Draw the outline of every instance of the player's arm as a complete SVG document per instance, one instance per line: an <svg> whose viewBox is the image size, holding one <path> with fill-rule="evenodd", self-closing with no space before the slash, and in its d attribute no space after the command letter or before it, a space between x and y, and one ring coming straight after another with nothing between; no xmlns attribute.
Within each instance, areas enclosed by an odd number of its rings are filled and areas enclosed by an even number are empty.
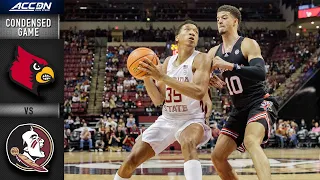
<svg viewBox="0 0 320 180"><path fill-rule="evenodd" d="M225 84L225 82L220 79L216 74L213 74L209 81L209 86L214 87L219 89L223 88L223 87ZM208 53L209 58L212 60L211 63L211 68L213 64L213 60L217 51L219 47L219 45L216 46L211 48Z"/></svg>
<svg viewBox="0 0 320 180"><path fill-rule="evenodd" d="M244 55L248 60L250 66L240 67L240 66L234 69L236 73L237 73L247 78L254 80L260 81L264 81L266 78L266 74L265 63L263 58L261 54L261 50L259 45L255 40L247 38L245 38L242 44L243 44L241 48Z"/></svg>
<svg viewBox="0 0 320 180"><path fill-rule="evenodd" d="M206 112L205 117L205 118L207 125L211 124L209 122L210 117L212 113L212 103L209 93L210 93L210 89L209 88L206 94L202 100L204 102L205 114Z"/></svg>
<svg viewBox="0 0 320 180"><path fill-rule="evenodd" d="M144 84L146 88L147 92L151 99L154 105L157 106L162 105L165 99L165 85L163 82L159 81L155 84L153 79L151 77L148 77L144 78ZM170 58L169 56L168 58L166 58L162 67L164 72L166 72L168 62Z"/></svg>
<svg viewBox="0 0 320 180"><path fill-rule="evenodd" d="M167 85L184 95L197 100L202 100L205 95L207 92L210 74L211 69L209 64L211 63L210 59L208 58L207 54L203 53L199 53L195 58L194 61L194 65L196 69L193 77L192 82L182 82L175 79L166 75L162 76L162 81Z"/></svg>
<svg viewBox="0 0 320 180"><path fill-rule="evenodd" d="M266 77L265 63L261 54L261 50L258 44L255 40L247 38L245 38L242 43L241 48L242 51L244 56L247 57L250 66L241 66L237 64L231 63L225 61L222 66L225 70L226 69L230 70L248 79L250 79L256 81L263 81L267 78ZM217 58L220 59L216 61L221 61L221 58Z"/></svg>

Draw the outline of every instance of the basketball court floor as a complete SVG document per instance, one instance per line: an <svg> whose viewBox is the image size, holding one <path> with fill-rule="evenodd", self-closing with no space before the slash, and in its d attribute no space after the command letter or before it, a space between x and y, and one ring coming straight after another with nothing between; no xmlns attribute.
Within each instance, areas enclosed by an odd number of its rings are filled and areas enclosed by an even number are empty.
<svg viewBox="0 0 320 180"><path fill-rule="evenodd" d="M310 148L306 149L264 149L269 159L272 173L272 179L277 180L320 180L320 148ZM113 180L113 177L119 167L128 154L125 152L87 152L65 152L64 165L65 180ZM179 151L170 152L164 152L139 166L130 180L184 180L183 171L183 157ZM258 180L252 161L248 153L233 152L233 153L230 157L229 161L238 174L241 180ZM220 179L215 171L210 158L211 150L199 150L199 157L202 164L203 172L203 180L218 180Z"/></svg>

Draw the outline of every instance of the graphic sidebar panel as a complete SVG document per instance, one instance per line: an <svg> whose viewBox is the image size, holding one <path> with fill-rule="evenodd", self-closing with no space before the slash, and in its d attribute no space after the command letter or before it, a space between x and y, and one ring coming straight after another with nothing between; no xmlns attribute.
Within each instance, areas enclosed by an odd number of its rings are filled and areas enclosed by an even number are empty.
<svg viewBox="0 0 320 180"><path fill-rule="evenodd" d="M53 1L43 0L24 1L18 0L6 0L0 2L0 52L1 56L0 73L0 120L1 126L0 148L1 166L0 176L5 179L14 179L25 180L43 179L62 180L64 172L63 163L63 128L64 130L63 120L60 116L60 105L64 100L64 59L63 40L59 40L59 14L64 12L63 0L57 0Z"/></svg>

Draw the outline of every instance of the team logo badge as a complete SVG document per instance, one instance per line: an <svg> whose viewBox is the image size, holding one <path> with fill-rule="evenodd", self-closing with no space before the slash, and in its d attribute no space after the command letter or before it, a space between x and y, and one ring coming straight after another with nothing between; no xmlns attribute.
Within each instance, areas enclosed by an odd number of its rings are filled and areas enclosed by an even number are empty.
<svg viewBox="0 0 320 180"><path fill-rule="evenodd" d="M183 65L183 74L186 75L187 75L188 71L188 65Z"/></svg>
<svg viewBox="0 0 320 180"><path fill-rule="evenodd" d="M7 139L6 144L6 150L8 159L10 163L19 169L25 171L48 172L46 166L51 159L54 151L54 145L53 140L51 136L48 131L39 125L30 123L24 124L18 126L12 130Z"/></svg>
<svg viewBox="0 0 320 180"><path fill-rule="evenodd" d="M238 55L239 53L239 49L236 49L235 51L235 55Z"/></svg>
<svg viewBox="0 0 320 180"><path fill-rule="evenodd" d="M273 104L271 101L264 101L262 102L260 107L264 109L265 111L269 111L272 112L272 108Z"/></svg>
<svg viewBox="0 0 320 180"><path fill-rule="evenodd" d="M53 69L49 66L47 61L28 52L21 47L19 45L17 48L16 54L17 53L14 61L11 66L9 70L9 75L11 80L15 83L24 88L28 90L34 94L39 95L38 88L39 85L44 85L50 83L54 81L54 73Z"/></svg>

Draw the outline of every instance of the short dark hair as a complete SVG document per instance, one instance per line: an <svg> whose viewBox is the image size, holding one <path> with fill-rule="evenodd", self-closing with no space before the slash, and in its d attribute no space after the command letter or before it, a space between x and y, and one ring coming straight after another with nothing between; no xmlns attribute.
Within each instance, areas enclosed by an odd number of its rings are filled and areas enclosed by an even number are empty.
<svg viewBox="0 0 320 180"><path fill-rule="evenodd" d="M230 5L223 5L219 7L217 11L217 12L226 11L231 13L232 15L233 16L238 19L238 23L240 26L241 18L241 13L238 8L235 7Z"/></svg>
<svg viewBox="0 0 320 180"><path fill-rule="evenodd" d="M192 24L196 26L198 29L198 25L193 21L191 20L187 20L185 21L181 24L179 26L177 30L176 29L176 34L177 36L180 32L182 27L187 24Z"/></svg>

